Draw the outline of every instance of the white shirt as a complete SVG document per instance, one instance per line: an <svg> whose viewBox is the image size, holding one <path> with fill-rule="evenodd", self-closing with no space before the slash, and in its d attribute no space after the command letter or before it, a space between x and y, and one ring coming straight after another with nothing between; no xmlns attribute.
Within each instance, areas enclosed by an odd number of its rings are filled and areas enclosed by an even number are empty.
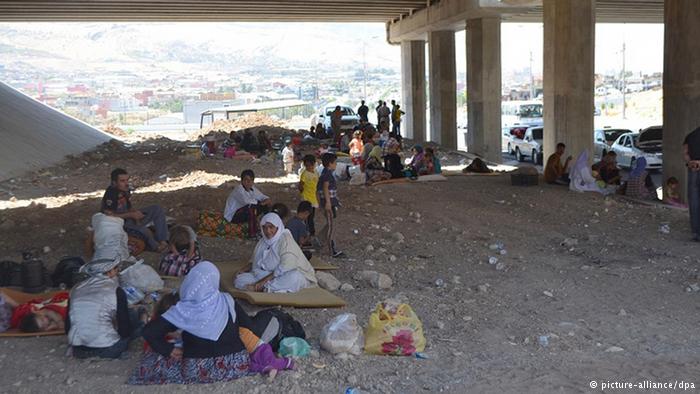
<svg viewBox="0 0 700 394"><path fill-rule="evenodd" d="M254 185L250 191L248 191L241 185L237 185L227 198L224 214L225 219L230 222L237 210L245 206L253 204L254 205L269 198L269 197L260 192Z"/></svg>
<svg viewBox="0 0 700 394"><path fill-rule="evenodd" d="M294 151L288 147L286 147L282 150L283 162L285 163L289 163L294 161Z"/></svg>

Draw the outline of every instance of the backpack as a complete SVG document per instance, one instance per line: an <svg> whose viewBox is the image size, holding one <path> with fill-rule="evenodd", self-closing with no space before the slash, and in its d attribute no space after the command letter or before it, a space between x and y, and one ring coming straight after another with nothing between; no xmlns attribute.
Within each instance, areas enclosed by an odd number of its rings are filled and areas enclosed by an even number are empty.
<svg viewBox="0 0 700 394"><path fill-rule="evenodd" d="M80 267L85 264L84 260L80 257L64 257L59 262L55 268L53 273L51 276L51 282L54 287L58 287L63 283L67 288L71 288L81 280L82 274L79 273Z"/></svg>
<svg viewBox="0 0 700 394"><path fill-rule="evenodd" d="M305 339L306 335L302 325L290 315L282 310L273 308L264 310L257 313L256 316L252 317L253 325L252 331L259 337L271 345L272 349L276 352L278 351L280 342L285 338L290 337L295 337Z"/></svg>
<svg viewBox="0 0 700 394"><path fill-rule="evenodd" d="M16 262L10 261L0 261L0 287L6 287L10 286L21 287L23 282L22 281L22 273L21 264Z"/></svg>

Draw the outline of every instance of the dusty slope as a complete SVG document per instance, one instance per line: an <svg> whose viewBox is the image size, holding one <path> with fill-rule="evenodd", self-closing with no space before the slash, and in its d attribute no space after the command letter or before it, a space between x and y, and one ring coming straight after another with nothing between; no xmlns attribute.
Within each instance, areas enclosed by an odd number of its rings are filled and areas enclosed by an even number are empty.
<svg viewBox="0 0 700 394"><path fill-rule="evenodd" d="M698 282L699 246L688 242L687 216L683 212L648 208L590 194L575 194L558 187L513 188L506 177L455 177L444 183L381 186L370 188L341 185L340 195L345 207L340 213L339 245L350 257L339 262L338 279L357 288L341 294L364 326L375 303L400 293L407 298L425 324L430 360L365 356L340 361L325 353L301 362L298 371L280 374L272 384L261 377L250 377L232 383L190 387L130 387L122 384L138 361L141 345L134 344L128 357L117 361L78 361L64 358L65 337L0 341L0 382L11 392L211 392L342 393L350 385L374 392L590 392L590 380L661 381L696 381L700 364L698 292L685 292L688 284ZM248 164L221 160L192 161L174 154L170 146L155 151L151 148L104 155L97 160L76 161L0 187L12 189L20 204L24 198L100 190L112 166L124 165L136 176L136 184L146 190L163 190L135 195L137 205L160 201L182 222L194 224L199 209L221 209L232 183L218 185L238 173ZM2 211L0 254L17 259L21 250L51 246L53 256L79 253L84 229L100 201L93 197L53 209L30 207ZM249 254L254 244L203 238L203 254L214 261ZM317 348L321 327L340 310L289 310L304 324L313 347ZM394 287L387 291L376 290L352 279L354 271L373 268L394 278ZM281 202L296 206L297 193L284 184L262 183L259 188ZM488 264L488 257L496 255L488 246L502 241L508 254L499 256L503 271ZM278 166L252 165L260 178L276 176ZM398 231L406 237L405 243L395 244L391 234ZM540 335L550 335L547 348L537 344ZM661 223L668 223L672 231L668 235L658 232ZM313 368L312 362L326 364L324 369ZM444 287L435 286L437 278L446 282ZM613 346L623 349L618 352L605 352ZM369 243L376 251L364 252Z"/></svg>

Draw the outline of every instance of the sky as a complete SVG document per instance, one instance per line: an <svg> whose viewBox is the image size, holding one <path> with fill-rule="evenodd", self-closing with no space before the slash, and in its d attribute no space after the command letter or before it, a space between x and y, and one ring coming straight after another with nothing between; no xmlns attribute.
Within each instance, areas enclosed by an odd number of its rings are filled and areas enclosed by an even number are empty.
<svg viewBox="0 0 700 394"><path fill-rule="evenodd" d="M595 72L603 74L619 73L622 68L622 46L626 43L626 68L631 71L649 74L663 71L663 50L664 30L662 24L596 24L596 35ZM502 63L504 72L510 71L528 66L531 51L533 59L533 70L536 75L541 75L543 59L543 27L541 23L529 23L523 24L503 23L502 28ZM465 32L457 32L456 42L457 70L466 70Z"/></svg>
<svg viewBox="0 0 700 394"><path fill-rule="evenodd" d="M295 60L323 58L326 64L355 62L362 65L363 51L369 65L400 69L400 47L386 43L385 24L356 23L352 24L324 23L88 23L0 23L0 32L16 29L31 33L35 39L20 43L27 47L49 45L54 48L65 48L70 57L80 61L88 61L91 56L109 54L115 46L157 48L158 42L185 40L188 44L231 51L258 51L262 48L284 58ZM663 68L663 24L598 24L596 28L596 73L619 72L622 66L621 50L624 42L627 48L626 57L628 70L645 73L661 72ZM504 73L528 67L531 52L533 57L533 70L536 75L541 74L543 53L542 23L519 24L503 23L502 28L502 61ZM82 44L71 47L71 41L80 36L84 37L103 30L111 32L110 45L101 44L86 51ZM462 30L456 34L456 53L458 70L466 70L465 36ZM6 34L4 39L0 33L0 43L19 39ZM134 37L141 39L134 43Z"/></svg>

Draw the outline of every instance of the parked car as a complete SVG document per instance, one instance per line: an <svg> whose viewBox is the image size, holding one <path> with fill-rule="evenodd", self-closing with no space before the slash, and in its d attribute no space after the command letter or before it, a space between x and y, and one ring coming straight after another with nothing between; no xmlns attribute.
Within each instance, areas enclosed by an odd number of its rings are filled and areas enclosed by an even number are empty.
<svg viewBox="0 0 700 394"><path fill-rule="evenodd" d="M356 125L359 125L360 121L360 117L355 112L352 108L342 105L340 106L342 114L341 121L341 130L344 131L352 130ZM318 115L316 122L322 123L327 130L331 128L331 116L334 111L336 106L327 106L322 113Z"/></svg>
<svg viewBox="0 0 700 394"><path fill-rule="evenodd" d="M526 131L531 125L518 124L520 125L515 125L503 127L502 132L503 138L507 138L505 142L507 148L507 152L512 155L515 155L515 151L516 143L520 142L524 139Z"/></svg>
<svg viewBox="0 0 700 394"><path fill-rule="evenodd" d="M663 129L662 126L654 126L643 130L639 133L626 133L620 136L611 147L617 154L617 160L620 165L625 167L634 168L638 158L643 157L647 160L647 169L661 169L663 165L662 140Z"/></svg>
<svg viewBox="0 0 700 394"><path fill-rule="evenodd" d="M606 128L594 130L594 157L599 158L599 159L606 155L611 149L612 144L618 139L620 135L627 133L632 133L632 131L627 129L610 128Z"/></svg>
<svg viewBox="0 0 700 394"><path fill-rule="evenodd" d="M527 156L530 158L534 164L542 164L543 160L543 126L534 126L527 129L522 140L514 139L512 142L514 146L515 154L517 160L523 162Z"/></svg>

